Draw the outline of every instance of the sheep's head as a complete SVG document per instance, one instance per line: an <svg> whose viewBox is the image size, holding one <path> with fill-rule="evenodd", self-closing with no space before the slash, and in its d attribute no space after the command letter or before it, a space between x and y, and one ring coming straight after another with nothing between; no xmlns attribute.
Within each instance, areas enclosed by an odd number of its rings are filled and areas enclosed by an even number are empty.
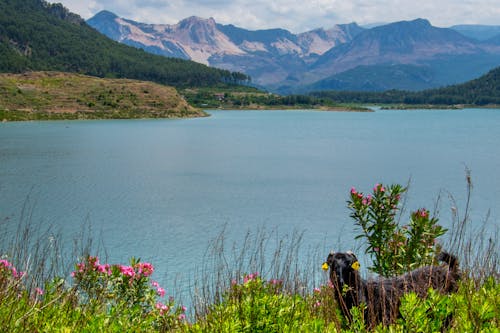
<svg viewBox="0 0 500 333"><path fill-rule="evenodd" d="M337 283L337 286L342 290L344 285L351 285L355 280L357 276L360 265L358 260L354 254L350 251L343 253L335 253L332 251L328 256L326 261L323 264L322 269L326 270L330 269L330 279L333 284Z"/></svg>

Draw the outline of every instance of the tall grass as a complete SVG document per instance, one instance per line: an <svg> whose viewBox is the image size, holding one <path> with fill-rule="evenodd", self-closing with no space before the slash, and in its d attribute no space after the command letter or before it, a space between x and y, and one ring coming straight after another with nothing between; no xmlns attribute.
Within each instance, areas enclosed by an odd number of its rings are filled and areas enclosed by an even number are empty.
<svg viewBox="0 0 500 333"><path fill-rule="evenodd" d="M212 305L222 302L225 294L234 284L241 284L246 274L257 274L263 279L279 281L279 292L304 296L308 294L320 281L320 272L318 262L321 262L323 256L318 247L305 247L303 243L304 231L294 231L290 234L280 235L277 229L269 230L262 228L254 232L247 230L240 241L230 241L226 239L226 232L224 228L215 239L211 241L201 261L200 269L196 272L191 296L195 318L201 318L209 312Z"/></svg>

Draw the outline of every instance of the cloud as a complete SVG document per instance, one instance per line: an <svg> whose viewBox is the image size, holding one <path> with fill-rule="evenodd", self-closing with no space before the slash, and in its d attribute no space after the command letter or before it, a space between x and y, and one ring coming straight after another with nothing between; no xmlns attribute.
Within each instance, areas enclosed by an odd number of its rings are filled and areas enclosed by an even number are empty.
<svg viewBox="0 0 500 333"><path fill-rule="evenodd" d="M213 17L218 23L235 25L240 27L255 30L281 27L294 32L301 32L321 27L328 28L336 24L354 22L365 24L379 22L390 22L420 18L429 19L435 26L449 26L457 24L482 24L499 25L498 19L500 15L500 3L496 0L423 0L419 1L407 0L278 0L271 1L267 0L151 0L94 0L90 1L72 0L58 0L66 7L85 18L89 18L101 10L109 10L122 17L146 23L176 23L182 19L193 15L205 18Z"/></svg>

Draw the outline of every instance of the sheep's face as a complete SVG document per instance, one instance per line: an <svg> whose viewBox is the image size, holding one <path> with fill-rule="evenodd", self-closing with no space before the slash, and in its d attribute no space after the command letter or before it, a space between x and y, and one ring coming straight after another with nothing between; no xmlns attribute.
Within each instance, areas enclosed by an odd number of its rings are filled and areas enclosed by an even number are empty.
<svg viewBox="0 0 500 333"><path fill-rule="evenodd" d="M331 252L328 256L326 261L323 265L324 270L330 269L330 278L333 284L336 282L338 287L342 290L344 285L352 285L355 281L356 276L357 278L357 272L360 266L359 262L355 255L352 252L338 253Z"/></svg>

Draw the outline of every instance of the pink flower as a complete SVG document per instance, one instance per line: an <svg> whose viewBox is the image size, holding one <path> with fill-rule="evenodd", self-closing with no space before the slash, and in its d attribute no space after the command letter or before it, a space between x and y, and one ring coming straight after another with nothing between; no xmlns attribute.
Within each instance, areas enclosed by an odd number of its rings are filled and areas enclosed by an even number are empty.
<svg viewBox="0 0 500 333"><path fill-rule="evenodd" d="M108 264L103 265L99 264L96 268L97 271L101 273L104 273L110 275L111 273L110 269L110 265Z"/></svg>
<svg viewBox="0 0 500 333"><path fill-rule="evenodd" d="M316 293L320 293L321 291L321 289L316 287L315 289L314 287L314 292Z"/></svg>
<svg viewBox="0 0 500 333"><path fill-rule="evenodd" d="M181 314L178 316L178 320L182 321L183 320L187 317L186 316L185 314Z"/></svg>
<svg viewBox="0 0 500 333"><path fill-rule="evenodd" d="M5 266L3 267L8 268L12 265L11 264L8 260L3 259L1 260L0 261L0 266Z"/></svg>
<svg viewBox="0 0 500 333"><path fill-rule="evenodd" d="M257 278L259 274L257 273L259 272L255 272L255 273L252 274L252 273L245 276L244 279L244 283L248 282L249 281Z"/></svg>
<svg viewBox="0 0 500 333"><path fill-rule="evenodd" d="M157 281L153 281L152 280L151 285L156 288L159 287L159 283Z"/></svg>
<svg viewBox="0 0 500 333"><path fill-rule="evenodd" d="M38 295L42 295L44 294L44 290L38 287L37 288L36 286L35 291Z"/></svg>
<svg viewBox="0 0 500 333"><path fill-rule="evenodd" d="M78 268L78 272L83 273L85 268L85 264L83 263L79 263L75 266Z"/></svg>
<svg viewBox="0 0 500 333"><path fill-rule="evenodd" d="M356 189L354 188L356 187L352 187L350 192L351 194L356 195L357 193Z"/></svg>
<svg viewBox="0 0 500 333"><path fill-rule="evenodd" d="M147 277L153 274L154 268L152 264L150 263L139 263L135 265L135 268L138 269L138 274Z"/></svg>
<svg viewBox="0 0 500 333"><path fill-rule="evenodd" d="M187 310L186 306L182 306L181 309L182 312L185 312Z"/></svg>
<svg viewBox="0 0 500 333"><path fill-rule="evenodd" d="M315 304L312 306L317 307L321 306L321 302L320 301L316 301L318 302L314 303Z"/></svg>
<svg viewBox="0 0 500 333"><path fill-rule="evenodd" d="M159 287L157 287L157 293L160 297L164 297L165 295L165 290L163 288Z"/></svg>
<svg viewBox="0 0 500 333"><path fill-rule="evenodd" d="M129 266L120 265L118 266L121 273L126 276L133 277L135 276L135 272L133 268Z"/></svg>
<svg viewBox="0 0 500 333"><path fill-rule="evenodd" d="M155 308L159 310L162 315L167 312L169 311L169 307L160 302L158 302L157 304L156 302Z"/></svg>
<svg viewBox="0 0 500 333"><path fill-rule="evenodd" d="M99 267L99 261L98 257L90 256L88 257L88 261L90 265L95 267L95 269L98 265Z"/></svg>

